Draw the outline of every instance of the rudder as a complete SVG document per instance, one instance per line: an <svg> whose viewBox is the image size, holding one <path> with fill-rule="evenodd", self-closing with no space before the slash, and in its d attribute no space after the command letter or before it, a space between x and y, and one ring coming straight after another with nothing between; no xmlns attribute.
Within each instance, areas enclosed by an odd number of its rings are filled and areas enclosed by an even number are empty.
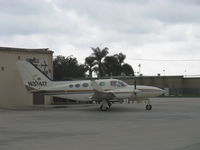
<svg viewBox="0 0 200 150"><path fill-rule="evenodd" d="M51 82L39 69L34 66L29 62L25 61L19 61L16 63L21 76L25 86L29 89L34 90L42 90L47 87L50 83Z"/></svg>

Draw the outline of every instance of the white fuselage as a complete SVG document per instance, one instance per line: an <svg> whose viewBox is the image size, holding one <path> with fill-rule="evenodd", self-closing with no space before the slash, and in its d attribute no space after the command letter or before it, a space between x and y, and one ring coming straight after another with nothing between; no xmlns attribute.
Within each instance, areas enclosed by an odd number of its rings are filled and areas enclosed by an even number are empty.
<svg viewBox="0 0 200 150"><path fill-rule="evenodd" d="M125 99L142 99L155 97L160 95L163 94L163 90L159 88L150 86L147 86L137 85L135 90L134 85L128 85L121 81L116 79L106 79L102 80L96 80L97 83L103 90L111 93L114 94L116 100ZM80 101L85 101L96 100L91 98L94 94L95 90L94 89L91 85L91 81L89 80L82 80L80 81L62 82L54 84L48 88L49 94L57 97L75 100ZM135 95L134 91L137 91Z"/></svg>

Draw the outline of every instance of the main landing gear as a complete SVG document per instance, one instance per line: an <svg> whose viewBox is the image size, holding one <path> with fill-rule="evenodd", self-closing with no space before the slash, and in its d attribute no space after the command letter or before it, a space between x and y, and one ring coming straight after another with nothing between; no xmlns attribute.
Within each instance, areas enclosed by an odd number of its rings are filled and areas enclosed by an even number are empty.
<svg viewBox="0 0 200 150"><path fill-rule="evenodd" d="M152 110L152 105L150 104L150 100L148 99L149 100L145 100L146 108L146 110Z"/></svg>
<svg viewBox="0 0 200 150"><path fill-rule="evenodd" d="M146 106L146 110L151 110L152 109L152 105L151 104L147 104Z"/></svg>
<svg viewBox="0 0 200 150"><path fill-rule="evenodd" d="M103 100L101 104L100 105L100 110L102 111L106 111L111 107L112 103L106 100L104 102Z"/></svg>

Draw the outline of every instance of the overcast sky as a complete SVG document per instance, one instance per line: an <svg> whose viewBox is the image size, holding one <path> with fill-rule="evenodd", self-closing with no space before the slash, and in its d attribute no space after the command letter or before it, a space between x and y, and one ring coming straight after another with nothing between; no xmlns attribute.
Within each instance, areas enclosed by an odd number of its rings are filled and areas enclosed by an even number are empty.
<svg viewBox="0 0 200 150"><path fill-rule="evenodd" d="M127 55L126 62L132 65L132 66L137 73L139 69L138 64L141 64L141 72L145 75L156 75L157 73L169 75L200 75L200 0L0 0L0 47L40 48L49 48L54 51L54 56L59 55L67 56L72 55L76 57L80 63L84 63L84 58L88 56L92 53L91 47L108 47L110 55L122 52Z"/></svg>

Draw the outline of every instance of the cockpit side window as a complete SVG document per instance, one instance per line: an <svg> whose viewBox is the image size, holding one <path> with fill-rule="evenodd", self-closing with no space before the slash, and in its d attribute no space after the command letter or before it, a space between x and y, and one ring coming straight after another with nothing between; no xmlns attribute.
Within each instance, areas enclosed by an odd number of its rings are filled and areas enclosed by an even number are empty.
<svg viewBox="0 0 200 150"><path fill-rule="evenodd" d="M111 80L110 85L116 87L117 85L117 81L112 81Z"/></svg>

